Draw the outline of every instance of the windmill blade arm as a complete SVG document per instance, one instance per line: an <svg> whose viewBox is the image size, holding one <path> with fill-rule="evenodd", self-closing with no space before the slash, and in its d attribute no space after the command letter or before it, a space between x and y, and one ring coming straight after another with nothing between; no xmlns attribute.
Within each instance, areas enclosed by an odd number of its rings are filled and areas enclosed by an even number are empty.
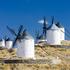
<svg viewBox="0 0 70 70"><path fill-rule="evenodd" d="M15 46L17 39L18 38L16 38L13 43L13 48Z"/></svg>
<svg viewBox="0 0 70 70"><path fill-rule="evenodd" d="M14 30L10 28L7 26L7 28L10 32L16 36L17 36L17 35Z"/></svg>
<svg viewBox="0 0 70 70"><path fill-rule="evenodd" d="M14 41L13 43L13 47L14 47L17 41L21 42L21 39L17 36Z"/></svg>
<svg viewBox="0 0 70 70"><path fill-rule="evenodd" d="M18 28L19 33L18 31L19 34L22 30L23 28L23 25L20 25L19 30Z"/></svg>

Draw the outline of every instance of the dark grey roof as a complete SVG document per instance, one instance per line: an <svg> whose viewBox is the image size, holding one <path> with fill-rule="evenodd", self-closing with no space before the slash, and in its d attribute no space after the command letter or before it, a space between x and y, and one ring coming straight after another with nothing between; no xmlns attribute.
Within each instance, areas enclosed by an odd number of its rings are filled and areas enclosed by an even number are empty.
<svg viewBox="0 0 70 70"><path fill-rule="evenodd" d="M35 39L27 32L26 31L22 37L22 39Z"/></svg>
<svg viewBox="0 0 70 70"><path fill-rule="evenodd" d="M59 28L63 28L63 27L58 21L55 25ZM47 30L51 29L51 28L54 23L52 24L51 25L47 27Z"/></svg>
<svg viewBox="0 0 70 70"><path fill-rule="evenodd" d="M57 27L62 28L64 27L58 22L56 24Z"/></svg>
<svg viewBox="0 0 70 70"><path fill-rule="evenodd" d="M7 38L6 41L11 41L11 39L9 38Z"/></svg>

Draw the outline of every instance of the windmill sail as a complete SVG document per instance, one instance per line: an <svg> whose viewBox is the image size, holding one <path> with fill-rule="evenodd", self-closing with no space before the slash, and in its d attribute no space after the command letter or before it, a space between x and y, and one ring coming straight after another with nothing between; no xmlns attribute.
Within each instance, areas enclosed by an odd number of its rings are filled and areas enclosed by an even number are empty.
<svg viewBox="0 0 70 70"><path fill-rule="evenodd" d="M17 40L21 41L20 40L21 36L21 33L23 29L23 25L20 25L19 30L18 28L18 33L16 34L14 30L7 26L7 28L12 34L16 36L16 37L13 43L13 48L15 45Z"/></svg>

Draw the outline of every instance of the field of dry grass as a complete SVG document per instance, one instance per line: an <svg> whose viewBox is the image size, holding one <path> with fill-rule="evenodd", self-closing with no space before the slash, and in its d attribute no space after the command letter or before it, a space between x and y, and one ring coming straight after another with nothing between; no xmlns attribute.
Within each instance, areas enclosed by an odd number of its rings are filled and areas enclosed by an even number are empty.
<svg viewBox="0 0 70 70"><path fill-rule="evenodd" d="M12 64L8 63L8 64L1 62L0 65L0 70L70 70L70 49L60 48L51 47L47 46L43 47L37 46L35 48L35 57L38 59L46 59L49 61L45 63L47 64L28 64L18 63L14 64L16 63L10 63ZM4 50L0 50L0 59L6 58L9 59L16 57L16 56L15 52L17 51L11 52L10 52L6 49L2 49ZM53 58L54 57L56 57L54 58L59 57L61 59L61 63L59 64L51 64L50 62L52 57Z"/></svg>
<svg viewBox="0 0 70 70"><path fill-rule="evenodd" d="M2 64L4 65L0 65L0 70L70 70L70 65L66 65L62 64L54 65L42 64Z"/></svg>

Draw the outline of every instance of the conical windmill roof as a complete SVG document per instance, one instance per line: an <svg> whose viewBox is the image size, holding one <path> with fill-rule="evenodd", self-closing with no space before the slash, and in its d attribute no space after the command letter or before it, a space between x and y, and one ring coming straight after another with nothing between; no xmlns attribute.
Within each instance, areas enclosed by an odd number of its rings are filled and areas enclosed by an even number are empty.
<svg viewBox="0 0 70 70"><path fill-rule="evenodd" d="M22 38L23 39L35 39L27 32L25 32Z"/></svg>
<svg viewBox="0 0 70 70"><path fill-rule="evenodd" d="M9 38L7 38L6 41L13 41Z"/></svg>
<svg viewBox="0 0 70 70"><path fill-rule="evenodd" d="M58 25L57 27L55 23L51 24L47 29L48 30L55 29L59 29Z"/></svg>

